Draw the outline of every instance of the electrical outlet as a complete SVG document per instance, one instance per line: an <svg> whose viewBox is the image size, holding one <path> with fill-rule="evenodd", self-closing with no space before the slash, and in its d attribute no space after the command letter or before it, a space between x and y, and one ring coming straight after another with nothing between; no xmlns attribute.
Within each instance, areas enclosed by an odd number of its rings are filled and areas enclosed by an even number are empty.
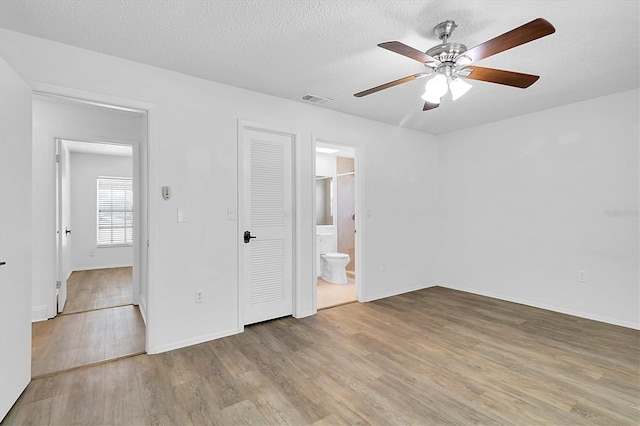
<svg viewBox="0 0 640 426"><path fill-rule="evenodd" d="M578 271L578 281L581 282L586 282L586 271Z"/></svg>
<svg viewBox="0 0 640 426"><path fill-rule="evenodd" d="M195 303L203 303L203 291L201 290L196 290L195 293Z"/></svg>
<svg viewBox="0 0 640 426"><path fill-rule="evenodd" d="M94 257L95 255L95 250L91 249L90 251L89 249L89 255L90 257Z"/></svg>

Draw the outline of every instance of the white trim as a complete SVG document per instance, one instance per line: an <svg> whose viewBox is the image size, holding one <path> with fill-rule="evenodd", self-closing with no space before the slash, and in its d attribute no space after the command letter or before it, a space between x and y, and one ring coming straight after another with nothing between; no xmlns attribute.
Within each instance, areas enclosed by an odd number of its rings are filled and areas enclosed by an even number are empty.
<svg viewBox="0 0 640 426"><path fill-rule="evenodd" d="M429 288L434 287L441 284L434 282L429 282L431 283L419 284L409 287L402 288L404 289L395 290L377 295L365 301L368 302L395 296Z"/></svg>
<svg viewBox="0 0 640 426"><path fill-rule="evenodd" d="M49 309L48 305L40 305L42 306L33 307L32 310L32 322L36 322L45 321L49 319Z"/></svg>
<svg viewBox="0 0 640 426"><path fill-rule="evenodd" d="M122 110L125 109L134 112L147 112L155 105L148 103L126 98L117 97L102 93L92 92L69 87L62 86L31 80L26 80L27 84L31 87L34 94L39 95L58 97L65 98L87 104L104 106Z"/></svg>
<svg viewBox="0 0 640 426"><path fill-rule="evenodd" d="M168 344L160 345L156 347L147 347L146 353L150 355L162 353L165 352L190 346L238 334L238 330L234 329L224 331L220 332L191 338Z"/></svg>
<svg viewBox="0 0 640 426"><path fill-rule="evenodd" d="M480 291L462 286L458 286L447 283L438 283L439 286L451 289L470 293L505 301L522 304L528 306L555 312L595 321L624 327L633 329L640 330L640 323L634 323L610 318L570 309L563 308L545 303L533 302L528 300L501 295L489 292Z"/></svg>

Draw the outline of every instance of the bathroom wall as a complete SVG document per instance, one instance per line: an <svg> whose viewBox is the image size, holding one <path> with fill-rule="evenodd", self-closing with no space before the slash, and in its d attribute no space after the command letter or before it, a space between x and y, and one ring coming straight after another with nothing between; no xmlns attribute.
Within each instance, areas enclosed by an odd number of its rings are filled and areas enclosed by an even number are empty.
<svg viewBox="0 0 640 426"><path fill-rule="evenodd" d="M321 153L316 153L316 176L329 177L332 179L332 191L334 195L329 201L333 204L329 207L333 213L333 223L330 225L317 225L317 233L328 234L335 234L336 223L335 222L335 206L336 202L335 197L336 167L335 156ZM335 252L337 248L334 247L331 252Z"/></svg>
<svg viewBox="0 0 640 426"><path fill-rule="evenodd" d="M335 196L331 199L334 223L331 225L316 225L316 275L320 276L322 271L321 267L320 254L327 253L337 252L336 215L335 217L336 205L335 193L336 177L336 163L334 155L320 153L316 153L316 176L328 176L332 178L333 192Z"/></svg>
<svg viewBox="0 0 640 426"><path fill-rule="evenodd" d="M336 157L337 183L337 197L337 246L338 252L350 255L350 261L346 268L347 272L355 273L356 258L355 255L355 221L353 217L355 213L355 167L353 158L340 157Z"/></svg>

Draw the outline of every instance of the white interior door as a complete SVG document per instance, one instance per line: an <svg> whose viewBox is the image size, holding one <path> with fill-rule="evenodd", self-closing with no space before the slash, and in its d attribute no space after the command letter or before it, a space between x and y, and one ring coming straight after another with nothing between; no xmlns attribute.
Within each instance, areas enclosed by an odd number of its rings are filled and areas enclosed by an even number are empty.
<svg viewBox="0 0 640 426"><path fill-rule="evenodd" d="M62 313L66 303L67 293L67 277L70 252L69 247L70 228L69 184L69 151L62 140L56 139L56 215L57 237L56 263L57 267L57 281L59 286L56 293L56 313Z"/></svg>
<svg viewBox="0 0 640 426"><path fill-rule="evenodd" d="M241 294L244 300L243 316L245 325L292 314L293 292L293 237L292 160L293 136L254 129L243 128L240 140L241 146L240 219L241 240L240 261L240 276ZM249 239L244 235L250 233Z"/></svg>
<svg viewBox="0 0 640 426"><path fill-rule="evenodd" d="M2 420L30 381L31 371L31 303L32 237L31 233L32 159L32 90L4 60L0 59L0 260L3 264L0 268L0 420Z"/></svg>

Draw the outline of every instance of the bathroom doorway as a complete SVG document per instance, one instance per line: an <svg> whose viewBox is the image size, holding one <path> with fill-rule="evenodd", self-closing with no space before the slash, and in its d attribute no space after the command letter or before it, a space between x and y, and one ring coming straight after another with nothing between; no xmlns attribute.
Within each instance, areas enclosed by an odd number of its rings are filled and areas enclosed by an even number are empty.
<svg viewBox="0 0 640 426"><path fill-rule="evenodd" d="M316 241L316 305L318 310L358 301L358 292L356 269L358 255L356 251L357 219L356 151L354 147L320 140L316 140L315 166L316 172L315 195Z"/></svg>

